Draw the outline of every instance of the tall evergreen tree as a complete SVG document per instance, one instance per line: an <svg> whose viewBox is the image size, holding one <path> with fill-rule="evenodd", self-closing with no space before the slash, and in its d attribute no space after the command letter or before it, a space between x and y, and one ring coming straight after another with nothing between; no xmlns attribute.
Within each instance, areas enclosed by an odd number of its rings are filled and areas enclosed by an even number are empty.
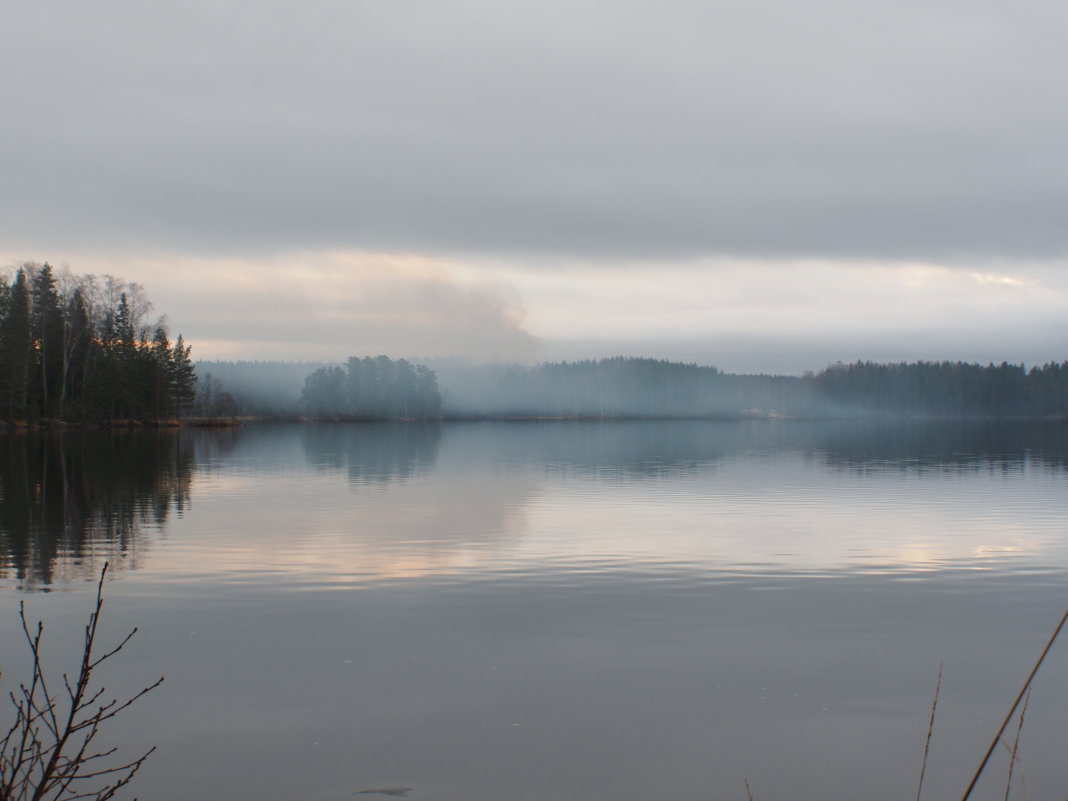
<svg viewBox="0 0 1068 801"><path fill-rule="evenodd" d="M59 404L62 393L61 386L63 375L63 344L65 323L59 295L51 266L46 263L33 276L32 303L32 329L34 356L32 368L34 373L30 388L30 395L35 401L40 416L48 418L59 418L63 412Z"/></svg>
<svg viewBox="0 0 1068 801"><path fill-rule="evenodd" d="M173 412L180 419L183 412L194 403L196 391L196 373L190 356L191 346L185 345L183 337L180 333L173 348L171 362L173 402Z"/></svg>
<svg viewBox="0 0 1068 801"><path fill-rule="evenodd" d="M6 297L0 329L0 407L8 420L20 420L26 418L28 410L27 406L28 386L33 349L33 343L30 306L30 297L25 270L19 269Z"/></svg>
<svg viewBox="0 0 1068 801"><path fill-rule="evenodd" d="M165 419L171 415L174 402L174 386L175 371L171 344L164 328L160 326L156 328L149 355L151 367L150 376L150 400L152 415L157 420Z"/></svg>
<svg viewBox="0 0 1068 801"><path fill-rule="evenodd" d="M67 420L80 419L84 416L84 396L83 392L85 376L89 368L94 345L91 335L91 322L85 296L81 287L76 287L66 303L62 347L62 361L60 366L59 397L58 402L59 416Z"/></svg>

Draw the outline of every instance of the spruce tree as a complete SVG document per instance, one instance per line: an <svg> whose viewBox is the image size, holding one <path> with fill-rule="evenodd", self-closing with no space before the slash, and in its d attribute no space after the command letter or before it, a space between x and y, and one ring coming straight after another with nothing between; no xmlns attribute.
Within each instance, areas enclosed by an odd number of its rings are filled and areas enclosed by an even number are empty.
<svg viewBox="0 0 1068 801"><path fill-rule="evenodd" d="M180 420L183 410L191 406L195 398L196 384L197 379L190 355L191 347L184 344L184 338L180 333L173 348L171 364L172 374L173 412Z"/></svg>
<svg viewBox="0 0 1068 801"><path fill-rule="evenodd" d="M165 329L161 325L156 330L148 355L151 368L150 373L150 401L152 416L158 421L168 418L171 414L174 407L174 382L175 378L174 355Z"/></svg>
<svg viewBox="0 0 1068 801"><path fill-rule="evenodd" d="M19 269L7 295L0 328L0 403L7 420L25 420L27 415L27 393L33 349L33 344L30 309L30 300L25 270Z"/></svg>
<svg viewBox="0 0 1068 801"><path fill-rule="evenodd" d="M62 394L61 383L63 376L63 343L65 322L59 296L51 266L47 263L37 271L33 279L32 300L32 330L34 353L33 374L29 391L41 416L47 418L57 418L63 415L59 403Z"/></svg>

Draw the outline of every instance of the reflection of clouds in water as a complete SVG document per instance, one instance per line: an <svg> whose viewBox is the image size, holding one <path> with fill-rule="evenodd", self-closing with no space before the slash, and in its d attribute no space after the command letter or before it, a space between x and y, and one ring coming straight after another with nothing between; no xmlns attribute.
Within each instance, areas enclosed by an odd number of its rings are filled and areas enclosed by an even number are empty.
<svg viewBox="0 0 1068 801"><path fill-rule="evenodd" d="M470 450L441 449L442 426L417 424L323 424L277 429L260 440L251 431L237 464L272 465L272 455L292 454L294 445L303 455L304 468L293 464L283 470L218 470L198 481L198 503L182 523L182 531L171 538L164 572L208 571L242 581L265 575L284 583L314 582L316 586L347 585L380 579L439 575L478 570L486 561L514 551L525 530L524 509L542 483L541 472L530 467L501 470L494 460L473 459Z"/></svg>
<svg viewBox="0 0 1068 801"><path fill-rule="evenodd" d="M1001 571L1024 565L1061 570L1068 568L1068 552L1058 535L1064 519L1063 481L977 479L966 482L937 482L937 486L918 486L918 482L872 481L853 474L838 476L811 470L798 457L733 464L730 469L652 480L636 480L625 475L554 479L528 513L528 531L515 558L528 564L584 565L589 570L695 570L712 574L760 574L869 571L897 573L945 569ZM1036 509L1060 510L1062 522L1028 515Z"/></svg>
<svg viewBox="0 0 1068 801"><path fill-rule="evenodd" d="M636 422L600 424L477 424L447 427L435 473L448 473L472 504L485 504L493 495L492 485L477 487L478 476L532 470L543 476L546 488L525 502L526 533L507 559L510 569L534 570L558 566L599 570L668 567L733 572L874 570L894 573L951 568L997 570L1047 557L1068 564L1041 520L1018 526L1036 508L1049 508L1059 498L1060 481L1044 468L1060 459L1057 441L1045 437L1041 427L949 426L943 423L873 426L869 424ZM1004 465L1023 465L1031 443L1047 442L1038 472L1003 471Z"/></svg>
<svg viewBox="0 0 1068 801"><path fill-rule="evenodd" d="M385 491L356 492L350 515L343 520L334 519L335 534L320 542L310 557L339 580L369 578L394 578L445 574L478 568L484 561L513 551L525 531L524 507L539 483L536 476L469 473L454 481L443 475L433 480L413 480L391 484Z"/></svg>
<svg viewBox="0 0 1068 801"><path fill-rule="evenodd" d="M701 423L648 421L627 423L478 423L431 427L339 425L293 430L309 464L349 481L302 480L294 493L291 478L262 476L244 490L250 499L226 539L235 546L224 552L215 544L204 547L223 572L267 570L292 579L344 584L382 578L500 571L585 570L695 570L709 574L844 571L904 573L952 568L999 571L1015 565L1068 565L1068 558L1050 526L1063 519L1063 482L1055 468L1060 440L1043 437L1043 428L925 424L791 423ZM1041 440L1047 443L1039 460L1027 449Z"/></svg>
<svg viewBox="0 0 1068 801"><path fill-rule="evenodd" d="M472 427L463 433L466 449L484 459L535 464L547 477L546 490L528 510L528 531L514 559L525 564L583 565L599 570L674 568L765 574L780 571L878 571L895 573L953 568L998 571L1012 565L1050 563L1068 568L1068 556L1054 530L1065 514L1060 467L1068 450L1062 426L1037 423L898 422L645 422L589 424L553 423Z"/></svg>
<svg viewBox="0 0 1068 801"><path fill-rule="evenodd" d="M240 582L272 577L280 583L342 585L387 578L524 571L696 570L707 574L842 571L903 572L952 568L999 571L1011 566L1068 567L1061 531L1066 515L1062 462L1068 450L1061 427L1037 424L739 422L642 422L602 423L357 424L266 426L235 431L186 432L171 449L157 447L155 436L131 435L118 452L99 447L51 453L47 477L62 463L103 504L95 518L88 506L68 502L60 516L53 501L64 496L51 478L40 484L49 501L35 505L33 484L44 463L27 472L20 457L6 461L0 555L7 570L33 564L55 566L55 552L119 555L150 578L202 574ZM177 503L181 519L168 518L166 538L153 539L152 559L142 559L143 543L127 521L158 524ZM28 537L27 510L38 509L52 536ZM78 551L78 526L92 529L91 548ZM196 446L193 504L189 503L191 441Z"/></svg>
<svg viewBox="0 0 1068 801"><path fill-rule="evenodd" d="M173 527L165 561L146 567L166 573L207 572L225 580L244 581L271 576L282 584L312 583L317 587L344 586L383 579L448 574L478 569L486 561L514 551L525 530L524 506L540 484L540 477L528 473L515 475L469 474L459 477L436 474L364 485L318 480L295 488L291 476L265 476L245 482L224 482L223 491L200 498L193 511ZM482 489L477 498L472 496L473 485Z"/></svg>

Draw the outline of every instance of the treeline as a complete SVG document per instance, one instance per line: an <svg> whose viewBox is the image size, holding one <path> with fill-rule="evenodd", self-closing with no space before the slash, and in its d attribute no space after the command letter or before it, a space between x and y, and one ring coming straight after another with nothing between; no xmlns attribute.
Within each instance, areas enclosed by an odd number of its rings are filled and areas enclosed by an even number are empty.
<svg viewBox="0 0 1068 801"><path fill-rule="evenodd" d="M835 365L810 378L820 397L848 409L878 416L1011 418L1016 417L1060 417L1068 413L1068 362L1051 363L1026 369L1024 365L1002 364L981 365L958 362L921 362L885 364L869 362Z"/></svg>
<svg viewBox="0 0 1068 801"><path fill-rule="evenodd" d="M301 400L306 415L319 418L338 418L356 420L380 420L401 419L424 420L441 417L441 397L435 373L424 365L413 364L404 359L395 361L385 356L350 358L344 366L328 366L317 369L306 378Z"/></svg>
<svg viewBox="0 0 1068 801"><path fill-rule="evenodd" d="M1059 418L1068 414L1068 361L1027 368L1023 365L984 365L955 362L873 363L837 364L805 377L729 374L710 367L651 359L621 358L530 366L452 367L445 365L440 370L447 393L444 415L458 417L694 418L703 417L854 417Z"/></svg>
<svg viewBox="0 0 1068 801"><path fill-rule="evenodd" d="M346 365L318 367L308 372L307 366L276 363L212 363L211 368L230 395L218 395L247 415L268 407L274 416L362 419L489 419L569 418L574 419L792 417L819 418L867 417L1060 418L1068 414L1068 362L1026 368L1022 365L984 365L955 362L871 363L837 364L802 377L730 374L711 367L661 360L626 357L533 365L503 364L477 365L456 361L439 361L423 367L383 357L350 359ZM240 379L235 386L228 379L232 375Z"/></svg>
<svg viewBox="0 0 1068 801"><path fill-rule="evenodd" d="M446 389L445 416L468 418L496 417L517 418L590 418L731 417L741 415L763 415L797 399L800 379L787 376L742 376L723 373L714 367L645 358L617 357L608 359L526 365L471 365L444 362L437 368Z"/></svg>
<svg viewBox="0 0 1068 801"><path fill-rule="evenodd" d="M10 423L55 421L105 423L124 421L161 421L179 417L192 401L197 380L189 349L180 335L172 345L163 324L147 325L145 318L151 308L140 286L111 277L57 275L50 265L24 264L10 277L0 276L0 420Z"/></svg>
<svg viewBox="0 0 1068 801"><path fill-rule="evenodd" d="M715 368L652 359L620 357L595 361L547 363L542 365L484 364L440 360L425 366L381 356L350 359L346 365L314 366L275 362L199 362L202 392L198 390L197 409L211 407L211 398L223 397L235 406L238 414L280 418L310 417L360 419L595 418L657 417L762 416L791 404L802 394L800 378L787 376L741 376L726 374ZM214 382L218 385L213 393L206 391Z"/></svg>
<svg viewBox="0 0 1068 801"><path fill-rule="evenodd" d="M139 286L109 277L57 275L49 264L19 266L12 278L0 277L0 420L8 423L64 421L78 423L113 423L121 421L161 421L177 418L192 401L197 376L182 336L172 345L163 325L147 326L144 320L151 307Z"/></svg>

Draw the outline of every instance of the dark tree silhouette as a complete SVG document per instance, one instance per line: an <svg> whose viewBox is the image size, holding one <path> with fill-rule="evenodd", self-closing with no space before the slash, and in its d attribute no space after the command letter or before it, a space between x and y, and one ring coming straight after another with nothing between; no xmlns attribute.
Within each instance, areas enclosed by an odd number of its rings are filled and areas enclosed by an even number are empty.
<svg viewBox="0 0 1068 801"><path fill-rule="evenodd" d="M308 415L321 418L338 418L360 420L380 420L401 419L424 420L438 418L441 413L441 397L435 373L424 365L414 365L404 359L394 361L385 356L350 358L344 367L330 366L319 368L306 377L302 403Z"/></svg>
<svg viewBox="0 0 1068 801"><path fill-rule="evenodd" d="M9 422L67 421L76 422L159 421L178 417L191 406L196 379L188 347L181 339L172 347L161 323L152 328L143 322L150 305L139 286L108 277L57 275L50 265L26 264L19 268L10 282L0 278L0 419Z"/></svg>
<svg viewBox="0 0 1068 801"><path fill-rule="evenodd" d="M921 362L882 364L870 362L833 365L810 379L820 399L841 407L845 412L883 416L938 417L1019 418L1063 417L1068 411L1068 363L1050 363L1027 370L1025 366L1005 363L984 365L956 362Z"/></svg>

